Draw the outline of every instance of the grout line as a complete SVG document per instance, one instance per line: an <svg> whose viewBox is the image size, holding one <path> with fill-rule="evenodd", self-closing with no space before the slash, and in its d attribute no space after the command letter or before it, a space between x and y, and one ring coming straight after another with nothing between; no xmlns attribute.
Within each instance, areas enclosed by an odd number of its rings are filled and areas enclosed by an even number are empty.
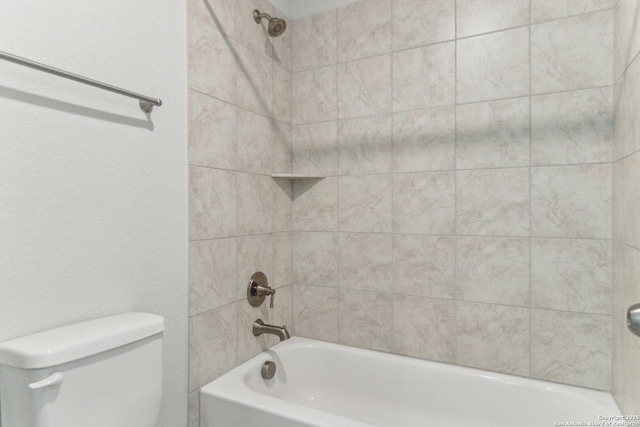
<svg viewBox="0 0 640 427"><path fill-rule="evenodd" d="M343 121L355 119L368 118L372 118L391 114L393 115L398 114L452 108L459 106L481 104L519 99L529 97L538 97L550 95L556 95L577 92L601 89L609 89L615 85L601 85L546 92L533 93L508 97L487 99L465 102L458 102L432 107L418 108L406 110L388 111L376 114L370 115L353 116L328 120L322 120L314 122L302 122L298 123L292 122L291 126L302 126L339 121ZM204 93L203 95L211 96Z"/></svg>
<svg viewBox="0 0 640 427"><path fill-rule="evenodd" d="M392 235L391 240L391 276L390 274L392 296L391 301L392 305L391 312L391 330L390 345L391 351L396 352L397 341L395 331L395 298L396 293L395 284L395 249L395 240ZM390 109L393 110L395 96L394 73L395 54L390 55L391 70L390 89L391 93L390 100ZM390 228L393 234L394 228L394 211L395 187L395 180L393 176L390 178L391 184L390 217L391 221ZM391 138L390 151L391 167L393 168L395 156L394 155L394 127L393 118L391 115ZM391 48L393 51L394 41L394 12L393 1L390 1L391 11Z"/></svg>
<svg viewBox="0 0 640 427"><path fill-rule="evenodd" d="M531 237L532 231L532 204L533 160L532 154L533 150L532 145L532 110L533 96L529 96L529 186L528 190L529 194L529 236L528 240L529 258L529 277L528 314L529 318L528 345L529 366L528 367L528 376L531 376L533 371L532 352L533 331L532 329L533 325L532 318L533 314L532 307L533 303L532 298L532 244L533 238ZM529 93L532 94L532 63L533 65L532 32L533 24L529 26ZM532 3L530 0L529 5L530 23L533 17L532 8Z"/></svg>
<svg viewBox="0 0 640 427"><path fill-rule="evenodd" d="M567 241L571 240L584 241L612 241L611 237L606 238L590 237L559 237L520 235L483 235L461 234L442 234L426 233L422 234L418 233L388 232L357 231L341 230L313 230L295 229L290 232L302 233L343 234L373 234L378 235L401 236L431 237L436 238L449 237L472 238L499 239L522 239L549 240L562 240ZM215 240L239 237L244 237L274 234L269 232L225 237L189 240L193 242ZM634 249L640 250L640 249L627 244L624 245Z"/></svg>
<svg viewBox="0 0 640 427"><path fill-rule="evenodd" d="M573 311L569 310L544 307L530 307L527 305L507 304L498 302L493 302L464 299L448 298L425 295L420 295L405 293L396 293L380 290L367 290L348 287L329 286L325 286L300 282L297 285L322 289L335 289L339 291L350 291L371 294L380 294L389 296L410 297L429 300L446 301L450 301L464 303L469 303L488 306L497 306L509 308L517 308L531 310L565 313L577 315L596 316L611 318L610 313L604 313L580 311Z"/></svg>
<svg viewBox="0 0 640 427"><path fill-rule="evenodd" d="M453 288L454 306L454 355L453 359L456 364L460 364L458 339L460 330L460 324L458 300L458 239L458 171L458 119L457 115L458 111L458 43L457 39L458 27L458 2L454 0L454 35L456 39L454 46L454 98L455 106L453 111L454 115L454 167L456 171L454 174L454 229L456 237L454 239L454 270L453 274L454 278Z"/></svg>

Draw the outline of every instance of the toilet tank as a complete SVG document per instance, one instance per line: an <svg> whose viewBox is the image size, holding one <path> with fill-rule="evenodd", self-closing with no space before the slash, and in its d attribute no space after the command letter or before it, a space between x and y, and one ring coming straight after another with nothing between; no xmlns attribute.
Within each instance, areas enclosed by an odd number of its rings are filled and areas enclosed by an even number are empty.
<svg viewBox="0 0 640 427"><path fill-rule="evenodd" d="M155 427L159 416L162 388L162 336L165 322L161 316L147 313L126 313L83 322L0 343L0 401L1 427Z"/></svg>

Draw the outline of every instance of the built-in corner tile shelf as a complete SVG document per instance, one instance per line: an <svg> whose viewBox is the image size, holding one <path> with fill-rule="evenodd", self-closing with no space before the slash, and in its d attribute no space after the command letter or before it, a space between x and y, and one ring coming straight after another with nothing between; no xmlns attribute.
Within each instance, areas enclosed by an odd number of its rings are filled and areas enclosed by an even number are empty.
<svg viewBox="0 0 640 427"><path fill-rule="evenodd" d="M299 174L281 173L277 173L275 174L271 174L272 178L285 179L291 180L308 179L320 179L325 178L324 176L314 175Z"/></svg>

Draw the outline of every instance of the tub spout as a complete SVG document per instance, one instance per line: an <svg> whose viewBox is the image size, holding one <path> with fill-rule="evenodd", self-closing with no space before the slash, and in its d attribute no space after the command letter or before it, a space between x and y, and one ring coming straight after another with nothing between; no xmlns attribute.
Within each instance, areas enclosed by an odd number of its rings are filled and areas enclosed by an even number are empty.
<svg viewBox="0 0 640 427"><path fill-rule="evenodd" d="M289 339L290 335L286 328L286 324L281 327L272 325L265 324L261 319L257 319L253 324L253 332L254 336L258 336L265 333L275 335L279 337L281 342L282 341Z"/></svg>

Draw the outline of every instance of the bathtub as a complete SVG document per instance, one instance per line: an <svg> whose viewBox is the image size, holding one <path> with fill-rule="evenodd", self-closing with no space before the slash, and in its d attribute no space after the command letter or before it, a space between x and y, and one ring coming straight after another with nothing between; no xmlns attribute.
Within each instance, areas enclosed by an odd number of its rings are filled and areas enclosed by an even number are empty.
<svg viewBox="0 0 640 427"><path fill-rule="evenodd" d="M363 427L367 426L402 427L536 427L570 425L606 425L607 420L615 419L621 415L609 393L444 364L295 337L271 348L203 387L200 394L201 427L299 427L303 426L328 427ZM270 359L278 365L275 377L269 381L261 378L261 365Z"/></svg>

